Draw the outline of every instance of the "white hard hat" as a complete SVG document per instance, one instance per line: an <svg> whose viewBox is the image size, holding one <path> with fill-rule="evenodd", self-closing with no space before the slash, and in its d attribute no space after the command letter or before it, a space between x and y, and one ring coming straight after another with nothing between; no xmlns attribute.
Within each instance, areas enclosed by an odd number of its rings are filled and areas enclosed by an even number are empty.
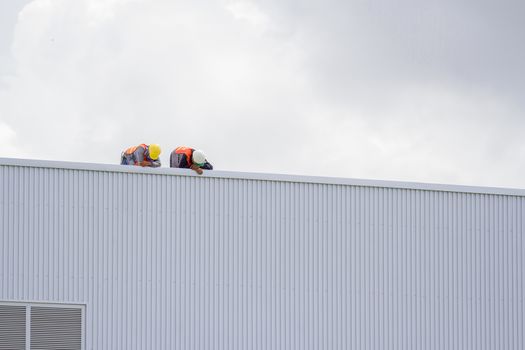
<svg viewBox="0 0 525 350"><path fill-rule="evenodd" d="M193 153L192 157L193 159L193 163L202 164L203 164L207 161L206 160L205 154L201 151L203 150L195 150Z"/></svg>

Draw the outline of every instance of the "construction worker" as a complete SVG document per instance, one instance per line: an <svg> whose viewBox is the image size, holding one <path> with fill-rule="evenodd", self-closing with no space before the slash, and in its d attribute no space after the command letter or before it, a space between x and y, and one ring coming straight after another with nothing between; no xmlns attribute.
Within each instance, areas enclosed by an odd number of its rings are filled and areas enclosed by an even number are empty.
<svg viewBox="0 0 525 350"><path fill-rule="evenodd" d="M200 176L203 172L202 168L203 169L208 170L212 170L213 166L206 160L206 156L204 154L201 150L196 150L192 148L186 147L181 146L172 151L170 157L170 168L188 168L196 171Z"/></svg>
<svg viewBox="0 0 525 350"><path fill-rule="evenodd" d="M146 167L160 167L161 163L159 157L161 150L160 146L157 144L150 144L149 146L145 144L140 144L140 145L131 147L122 152L121 159L121 165L132 165Z"/></svg>

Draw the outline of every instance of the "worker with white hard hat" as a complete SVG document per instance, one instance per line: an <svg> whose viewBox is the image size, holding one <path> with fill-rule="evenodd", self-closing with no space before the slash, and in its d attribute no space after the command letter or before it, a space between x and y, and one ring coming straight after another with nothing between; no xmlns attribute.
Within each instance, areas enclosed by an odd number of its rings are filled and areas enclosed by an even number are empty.
<svg viewBox="0 0 525 350"><path fill-rule="evenodd" d="M170 167L175 168L187 168L191 169L195 171L199 174L203 174L203 169L208 170L212 170L213 166L206 160L206 157L202 150L198 150L188 147L181 146L172 151L170 157Z"/></svg>

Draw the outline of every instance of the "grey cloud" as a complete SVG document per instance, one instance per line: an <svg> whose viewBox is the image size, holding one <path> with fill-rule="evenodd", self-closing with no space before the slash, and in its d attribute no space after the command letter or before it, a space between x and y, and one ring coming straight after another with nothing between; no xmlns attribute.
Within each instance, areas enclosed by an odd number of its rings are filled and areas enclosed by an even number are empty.
<svg viewBox="0 0 525 350"><path fill-rule="evenodd" d="M519 60L524 50L517 38L524 28L517 14L523 5L510 2L496 9L493 3L470 3L463 1L420 2L306 1L205 0L194 2L150 1L58 1L33 3L20 15L14 40L16 71L0 92L0 121L17 135L9 141L20 151L35 157L115 163L122 148L141 142L158 142L165 147L162 159L166 164L170 148L183 144L203 148L218 169L495 185L525 186L520 173L525 169L525 149L521 144L523 124L523 67Z"/></svg>
<svg viewBox="0 0 525 350"><path fill-rule="evenodd" d="M287 22L290 17L293 29L308 54L311 71L323 91L342 93L355 93L360 97L358 90L364 89L373 90L395 89L397 84L415 80L424 81L449 81L455 84L488 88L517 97L524 92L525 67L522 63L525 56L525 30L521 15L525 12L525 4L517 1L431 1L419 2L410 0L398 1L331 1L285 2L270 2L268 8L280 14L280 22ZM260 1L262 7L269 3Z"/></svg>

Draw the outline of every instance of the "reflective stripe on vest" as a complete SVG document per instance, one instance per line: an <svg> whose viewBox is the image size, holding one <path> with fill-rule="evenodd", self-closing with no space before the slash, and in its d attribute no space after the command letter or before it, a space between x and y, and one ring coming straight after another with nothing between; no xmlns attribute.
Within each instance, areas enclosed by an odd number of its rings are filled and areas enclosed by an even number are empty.
<svg viewBox="0 0 525 350"><path fill-rule="evenodd" d="M147 145L145 144L141 144L137 146L128 147L130 148L126 149L124 153L127 155L130 155L134 153L138 148L139 147L143 147L144 151L146 151L147 147Z"/></svg>
<svg viewBox="0 0 525 350"><path fill-rule="evenodd" d="M176 154L185 154L187 158L188 166L191 166L192 164L192 157L193 149L188 147L180 146L182 147L177 147L175 151Z"/></svg>

